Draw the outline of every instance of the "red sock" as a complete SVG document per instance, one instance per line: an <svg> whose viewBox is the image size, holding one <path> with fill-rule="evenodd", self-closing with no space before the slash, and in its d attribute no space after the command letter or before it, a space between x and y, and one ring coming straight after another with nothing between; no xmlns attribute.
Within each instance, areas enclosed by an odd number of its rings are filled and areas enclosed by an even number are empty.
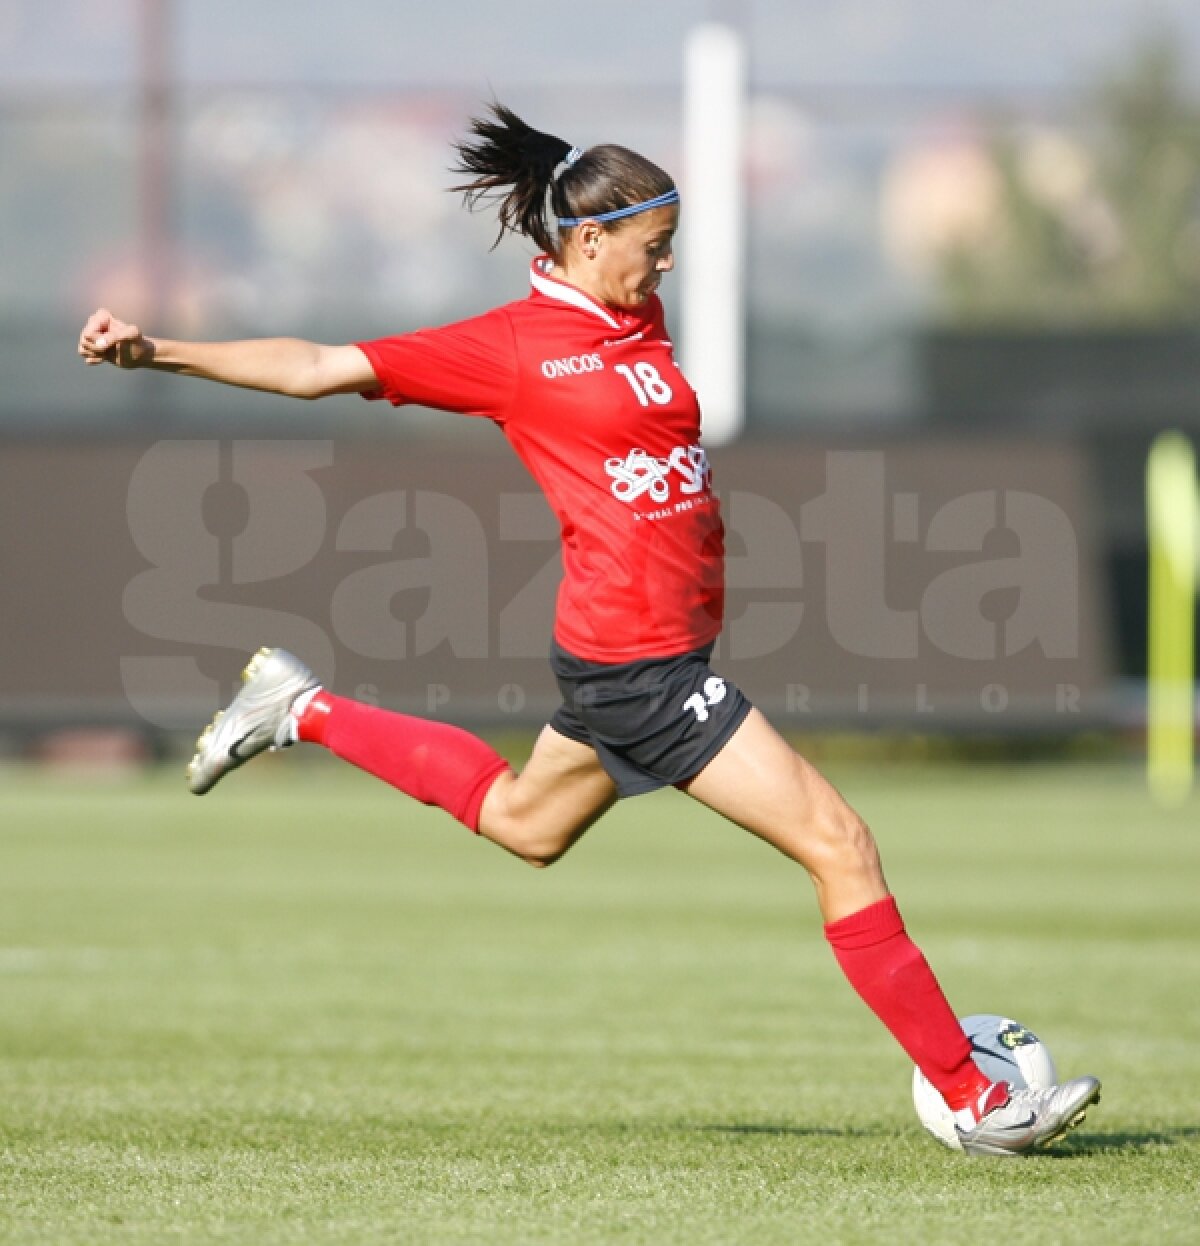
<svg viewBox="0 0 1200 1246"><path fill-rule="evenodd" d="M336 696L322 689L312 698L298 720L298 739L322 744L339 757L380 778L423 803L442 808L476 833L482 801L496 778L509 768L508 763L483 741L458 727L381 709Z"/></svg>
<svg viewBox="0 0 1200 1246"><path fill-rule="evenodd" d="M894 899L890 896L825 927L825 934L847 979L954 1111L976 1103L990 1083L970 1057L970 1045L923 954L909 938Z"/></svg>

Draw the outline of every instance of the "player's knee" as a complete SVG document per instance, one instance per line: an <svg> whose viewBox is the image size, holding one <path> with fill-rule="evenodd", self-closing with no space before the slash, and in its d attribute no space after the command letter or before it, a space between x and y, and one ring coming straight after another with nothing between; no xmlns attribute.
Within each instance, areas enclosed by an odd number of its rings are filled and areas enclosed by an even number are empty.
<svg viewBox="0 0 1200 1246"><path fill-rule="evenodd" d="M559 861L566 853L571 845L571 841L565 841L560 837L553 838L533 833L517 838L517 854L528 864L537 869L544 869Z"/></svg>
<svg viewBox="0 0 1200 1246"><path fill-rule="evenodd" d="M566 848L556 848L552 849L543 847L526 851L521 854L523 860L531 866L537 869L545 869L557 862L566 852Z"/></svg>
<svg viewBox="0 0 1200 1246"><path fill-rule="evenodd" d="M876 841L868 826L858 815L851 813L852 823L848 829L847 835L848 851L857 869L862 873L874 875L881 873L881 865Z"/></svg>
<svg viewBox="0 0 1200 1246"><path fill-rule="evenodd" d="M509 850L534 868L544 869L561 859L571 845L569 841L564 842L561 836L548 835L525 817L511 816L496 828L497 837Z"/></svg>
<svg viewBox="0 0 1200 1246"><path fill-rule="evenodd" d="M817 852L818 861L828 870L844 875L878 875L881 869L877 847L873 835L864 821L847 805L841 803L824 811L821 821Z"/></svg>

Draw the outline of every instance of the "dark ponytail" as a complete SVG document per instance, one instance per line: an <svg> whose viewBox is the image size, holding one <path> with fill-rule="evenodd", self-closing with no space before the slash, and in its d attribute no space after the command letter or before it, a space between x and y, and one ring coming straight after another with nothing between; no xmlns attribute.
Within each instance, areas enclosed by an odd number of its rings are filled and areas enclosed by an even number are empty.
<svg viewBox="0 0 1200 1246"><path fill-rule="evenodd" d="M460 160L454 171L473 175L472 180L451 189L463 193L468 207L473 210L486 203L499 201L500 228L495 245L510 231L531 238L543 252L558 255L558 225L552 225L548 213L558 217L586 217L642 203L676 188L668 173L637 153L614 144L590 148L554 177L573 147L562 139L536 130L503 105L495 102L489 107L494 119L472 118L469 129L474 137L454 143ZM616 229L622 222L613 222L605 228Z"/></svg>
<svg viewBox="0 0 1200 1246"><path fill-rule="evenodd" d="M552 252L556 249L546 217L546 198L555 170L572 148L565 140L534 130L509 109L498 103L492 103L491 111L495 119L473 118L469 128L477 141L463 140L454 144L461 161L454 171L475 175L472 181L451 188L463 193L468 207L473 210L489 202L499 200L500 229L495 246L508 231L532 238L543 251Z"/></svg>

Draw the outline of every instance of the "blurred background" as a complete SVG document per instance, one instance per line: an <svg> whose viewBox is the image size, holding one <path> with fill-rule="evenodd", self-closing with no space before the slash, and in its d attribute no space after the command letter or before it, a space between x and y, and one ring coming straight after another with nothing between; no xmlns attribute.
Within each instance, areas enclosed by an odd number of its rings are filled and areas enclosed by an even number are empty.
<svg viewBox="0 0 1200 1246"><path fill-rule="evenodd" d="M713 462L731 496L732 620L762 619L804 599L793 627L729 650L734 677L793 726L997 733L1033 738L1139 732L1146 645L1144 461L1153 435L1169 426L1200 433L1200 8L1188 0L1045 0L979 7L956 0L684 2L582 6L345 0L337 6L221 0L8 0L0 9L0 465L5 653L0 662L0 719L14 748L70 723L181 730L224 696L244 651L290 636L349 692L468 719L534 723L554 699L542 672L553 581L539 575L555 536L538 517L495 509L494 490L531 491L495 431L468 420L340 398L309 406L165 377L86 370L72 354L82 319L101 303L163 337L292 336L344 342L444 322L523 295L530 249L512 240L493 250L494 217L465 213L452 185L450 141L491 96L580 146L618 140L681 174L684 45L698 24L719 21L745 40L745 429ZM444 608L501 617L475 649L448 624L421 638L438 586L410 575L414 561L465 556L397 502L383 533L356 541L348 518L359 501L427 488L475 508L492 593ZM801 516L846 465L881 525L838 556L868 560L878 576L857 607L816 550L789 576L788 557L820 536ZM300 475L321 487L321 531L298 554L253 536ZM339 602L347 585L384 561L407 563L378 593L394 640L373 645ZM973 543L937 537L930 520L966 493L995 500ZM910 645L882 626L857 641L840 617L873 610L920 631ZM1054 514L1023 529L1004 501L1040 497ZM1015 629L1034 568L1045 623ZM979 571L960 595L932 591L946 574ZM938 612L970 598L970 619L938 628ZM1031 560L1059 514L1068 531ZM955 641L985 623L993 639ZM678 282L663 290L674 321Z"/></svg>

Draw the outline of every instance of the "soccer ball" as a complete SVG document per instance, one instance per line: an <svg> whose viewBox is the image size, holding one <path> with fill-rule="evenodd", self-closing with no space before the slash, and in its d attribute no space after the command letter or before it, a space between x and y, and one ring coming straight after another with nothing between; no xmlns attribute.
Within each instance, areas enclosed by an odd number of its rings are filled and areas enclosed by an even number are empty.
<svg viewBox="0 0 1200 1246"><path fill-rule="evenodd" d="M978 1014L959 1020L971 1044L973 1060L991 1081L1007 1081L1016 1088L1030 1086L1041 1089L1057 1084L1057 1076L1053 1059L1048 1049L1031 1030L1013 1019L991 1014ZM939 1093L918 1069L914 1069L912 1087L914 1105L921 1124L936 1140L952 1150L961 1150L952 1113Z"/></svg>

